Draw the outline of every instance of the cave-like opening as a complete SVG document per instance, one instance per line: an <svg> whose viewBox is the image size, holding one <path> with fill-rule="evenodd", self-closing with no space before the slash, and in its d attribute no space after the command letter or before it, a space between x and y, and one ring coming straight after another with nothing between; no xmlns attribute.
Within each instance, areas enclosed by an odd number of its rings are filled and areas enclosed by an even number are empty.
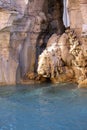
<svg viewBox="0 0 87 130"><path fill-rule="evenodd" d="M38 59L39 56L43 51L46 47L48 40L52 35L53 34L57 33L55 34L60 35L64 33L65 29L65 27L67 27L69 25L67 21L67 17L66 0L48 0L43 2L46 4L43 5L43 9L42 9L46 16L46 21L43 20L40 26L41 26L42 29L37 39L36 48L36 63L35 67L36 65L35 69L36 71ZM45 26L45 29L43 29L43 26Z"/></svg>

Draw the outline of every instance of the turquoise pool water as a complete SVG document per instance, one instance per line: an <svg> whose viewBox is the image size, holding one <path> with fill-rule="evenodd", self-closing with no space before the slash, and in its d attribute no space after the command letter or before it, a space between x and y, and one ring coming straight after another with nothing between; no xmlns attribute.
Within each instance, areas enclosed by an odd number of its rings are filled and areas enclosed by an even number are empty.
<svg viewBox="0 0 87 130"><path fill-rule="evenodd" d="M68 85L64 84L59 85L45 84L42 84L38 85L30 85L14 86L0 87L0 130L87 130L87 89L78 89L75 85L69 84Z"/></svg>

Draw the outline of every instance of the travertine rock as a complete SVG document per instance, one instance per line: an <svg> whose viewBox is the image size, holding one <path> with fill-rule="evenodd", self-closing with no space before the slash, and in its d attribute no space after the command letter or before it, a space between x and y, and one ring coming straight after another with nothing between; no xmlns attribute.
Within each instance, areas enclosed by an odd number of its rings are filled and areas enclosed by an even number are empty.
<svg viewBox="0 0 87 130"><path fill-rule="evenodd" d="M1 0L0 3L0 67L0 76L1 78L0 83L8 84L12 83L15 84L16 82L20 83L24 76L28 73L33 73L36 71L37 67L37 63L39 54L45 49L47 42L50 36L54 33L58 32L58 34L60 34L64 31L64 27L63 23L62 18L63 3L59 1L39 0ZM50 10L51 8L52 6L52 10ZM60 11L60 7L62 7L61 9Z"/></svg>
<svg viewBox="0 0 87 130"><path fill-rule="evenodd" d="M67 75L69 74L68 69L71 73L70 72L70 76L72 80L74 73L75 75L76 81L80 82L78 77L79 77L77 73L81 73L82 77L80 77L81 80L86 78L85 77L86 73L83 68L86 66L87 56L87 15L86 17L87 7L86 9L87 4L86 0L69 0L68 11L69 11L70 25L71 30L66 30L68 31L64 33L65 28L63 24L63 19L62 21L63 13L63 0L0 0L0 67L0 83L7 84L15 84L16 82L20 83L23 78L28 74L35 74L33 73L37 71L37 66L38 66L38 72L46 77L53 79L60 76L61 75L59 80L63 81L62 78L63 76L64 81L68 80L69 76ZM41 57L39 60L39 67L37 64L38 64L38 58L41 53ZM76 31L72 31L72 27ZM78 37L77 39L76 37L76 33ZM66 70L64 66L66 66ZM64 34L62 35L63 32ZM47 50L46 48L47 45ZM43 63L43 68L42 66ZM81 71L79 72L76 71Z"/></svg>
<svg viewBox="0 0 87 130"><path fill-rule="evenodd" d="M77 35L81 38L81 35L83 31L84 25L87 26L87 1L85 0L75 0L77 1L72 0L68 0L68 4L69 2L68 7L70 22L70 26L71 30L72 28L76 31ZM87 36L87 32L85 32L84 31L84 35L86 33Z"/></svg>
<svg viewBox="0 0 87 130"><path fill-rule="evenodd" d="M86 83L87 75L87 51L83 51L83 49L84 45L80 43L78 38L77 37L77 36L73 30L67 29L64 34L60 37L58 41L53 42L54 38L53 35L50 39L48 43L51 46L47 46L45 50L43 52L39 57L38 68L38 74L42 75L44 78L44 76L49 78L54 82L58 83L59 82L67 82L72 81L78 83L81 88L81 85L84 86L84 84L87 85ZM58 37L57 34L55 40ZM51 44L51 40L52 42L54 44ZM86 48L86 45L85 46Z"/></svg>

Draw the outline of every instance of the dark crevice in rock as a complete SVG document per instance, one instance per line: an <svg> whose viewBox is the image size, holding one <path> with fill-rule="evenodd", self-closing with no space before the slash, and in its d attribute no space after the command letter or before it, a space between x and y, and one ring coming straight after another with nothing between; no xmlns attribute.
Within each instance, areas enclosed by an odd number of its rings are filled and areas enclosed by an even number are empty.
<svg viewBox="0 0 87 130"><path fill-rule="evenodd" d="M41 31L37 39L36 44L36 57L35 68L35 72L37 72L38 60L39 55L41 54L46 47L47 45L47 43L49 39L52 35L52 34L57 33L55 34L60 35L64 32L65 28L63 22L63 0L58 0L60 1L56 0L48 0L47 3L47 8L46 12L45 10L43 10L47 18L46 21L42 21L41 26L40 24ZM44 30L43 27L45 24L46 28ZM45 3L46 5L46 2Z"/></svg>

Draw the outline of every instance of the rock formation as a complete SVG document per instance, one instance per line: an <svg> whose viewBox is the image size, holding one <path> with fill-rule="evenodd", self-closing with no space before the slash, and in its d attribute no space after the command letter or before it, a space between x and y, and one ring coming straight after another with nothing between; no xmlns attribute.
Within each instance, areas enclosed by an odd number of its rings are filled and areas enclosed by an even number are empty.
<svg viewBox="0 0 87 130"><path fill-rule="evenodd" d="M68 9L70 21L70 29L67 29L64 34L60 36L55 34L55 40L54 37L53 39L54 35L51 37L49 41L45 51L39 56L38 69L38 74L48 77L48 75L50 75L49 78L54 82L65 82L70 81L75 82L79 84L79 87L82 87L87 86L87 19L86 15L87 11L87 1L85 0L79 0L75 1L71 0L68 0ZM49 59L48 62L46 62L47 57ZM44 59L45 61L43 61ZM59 64L60 62L60 66ZM56 41L53 41L54 40Z"/></svg>
<svg viewBox="0 0 87 130"><path fill-rule="evenodd" d="M7 0L0 0L0 84L12 84L19 83L23 82L26 78L29 79L40 80L40 79L44 80L43 76L44 77L47 77L51 79L59 82L71 80L75 81L79 83L85 81L84 84L86 84L86 70L87 42L87 19L86 15L87 9L87 4L86 0L79 0L75 1L71 0L67 0L70 23L70 30L66 30L64 34L65 29L63 21L63 8L67 8L63 6L63 0ZM37 73L37 67L38 69L38 73L42 74L42 78L35 73ZM38 60L39 58L39 62L38 64ZM43 66L46 65L46 67Z"/></svg>
<svg viewBox="0 0 87 130"><path fill-rule="evenodd" d="M37 69L39 75L43 75L43 77L45 77L49 78L54 82L56 83L61 82L75 82L79 84L79 86L82 86L83 83L83 86L85 81L86 86L87 76L87 54L86 50L84 53L83 49L84 51L83 47L84 45L80 43L79 39L74 31L70 29L67 29L64 34L63 33L60 37L54 34L49 40L46 48L43 52L39 57L38 67L38 71ZM85 45L85 48L87 48L87 45ZM54 35L55 37L55 39L54 40ZM50 40L50 44L49 42Z"/></svg>
<svg viewBox="0 0 87 130"><path fill-rule="evenodd" d="M22 81L28 71L28 73L33 73L36 71L37 67L38 57L39 55L43 50L46 46L47 42L49 38L53 33L57 33L60 34L64 31L64 27L62 19L63 1L59 2L51 0L46 1L44 0L0 0L0 84L14 84L18 82L19 83ZM60 11L59 12L59 13L56 12Z"/></svg>

